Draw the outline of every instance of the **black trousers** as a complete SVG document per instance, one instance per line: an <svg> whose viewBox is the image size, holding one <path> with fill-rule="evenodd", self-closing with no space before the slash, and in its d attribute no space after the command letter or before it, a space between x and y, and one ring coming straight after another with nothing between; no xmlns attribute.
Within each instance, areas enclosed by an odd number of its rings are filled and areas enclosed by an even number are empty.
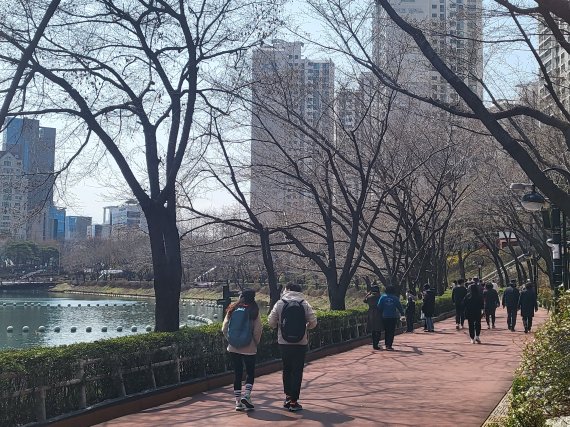
<svg viewBox="0 0 570 427"><path fill-rule="evenodd" d="M455 307L456 312L455 321L456 324L461 324L463 327L465 320L464 309L464 305L462 304L456 304Z"/></svg>
<svg viewBox="0 0 570 427"><path fill-rule="evenodd" d="M246 384L254 384L255 368L255 363L256 355L246 355L230 352L233 364L234 370L234 390L241 390L242 386L243 370L243 366L245 363L246 371Z"/></svg>
<svg viewBox="0 0 570 427"><path fill-rule="evenodd" d="M412 332L414 328L415 313L407 313L406 316L406 322L407 332Z"/></svg>
<svg viewBox="0 0 570 427"><path fill-rule="evenodd" d="M507 322L509 329L514 329L516 324L517 316L517 308L513 307L514 308L507 307Z"/></svg>
<svg viewBox="0 0 570 427"><path fill-rule="evenodd" d="M378 348L381 335L381 331L372 331L372 342L373 348Z"/></svg>
<svg viewBox="0 0 570 427"><path fill-rule="evenodd" d="M383 318L383 320L385 331L385 344L387 348L388 348L392 347L394 339L396 323L397 322L397 318Z"/></svg>
<svg viewBox="0 0 570 427"><path fill-rule="evenodd" d="M523 323L525 330L530 331L532 327L533 316L528 317L522 316Z"/></svg>
<svg viewBox="0 0 570 427"><path fill-rule="evenodd" d="M471 339L474 339L475 337L480 335L481 327L481 322L480 318L476 319L468 319L469 334Z"/></svg>
<svg viewBox="0 0 570 427"><path fill-rule="evenodd" d="M305 358L307 347L306 345L287 345L281 344L279 345L281 353L283 366L283 372L282 376L283 382L283 387L285 395L294 401L298 400L299 398L302 381Z"/></svg>
<svg viewBox="0 0 570 427"><path fill-rule="evenodd" d="M496 315L496 308L492 308L490 309L486 309L485 312L486 321L487 325L488 325L492 324L493 326L495 325ZM491 324L490 322L491 319Z"/></svg>

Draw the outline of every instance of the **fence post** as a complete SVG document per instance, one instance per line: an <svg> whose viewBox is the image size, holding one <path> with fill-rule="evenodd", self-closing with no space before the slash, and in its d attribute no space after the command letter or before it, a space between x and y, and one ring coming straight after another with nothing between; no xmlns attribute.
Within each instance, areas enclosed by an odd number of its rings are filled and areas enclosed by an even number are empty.
<svg viewBox="0 0 570 427"><path fill-rule="evenodd" d="M118 360L116 358L115 362L116 364L114 368L115 368L115 376L117 381L117 385L118 391L120 397L125 397L126 395L126 391L121 367Z"/></svg>
<svg viewBox="0 0 570 427"><path fill-rule="evenodd" d="M35 406L36 420L39 422L46 422L46 408L45 403L46 395L46 391L44 386L40 386L34 393L35 397Z"/></svg>
<svg viewBox="0 0 570 427"><path fill-rule="evenodd" d="M180 360L178 352L178 347L175 343L172 347L173 351L173 358L174 362L173 366L175 378L177 383L181 383L180 366Z"/></svg>
<svg viewBox="0 0 570 427"><path fill-rule="evenodd" d="M80 396L79 405L80 409L85 409L87 405L86 398L86 383L84 379L84 371L85 361L80 359L79 364L78 374L78 378L81 382L80 383Z"/></svg>

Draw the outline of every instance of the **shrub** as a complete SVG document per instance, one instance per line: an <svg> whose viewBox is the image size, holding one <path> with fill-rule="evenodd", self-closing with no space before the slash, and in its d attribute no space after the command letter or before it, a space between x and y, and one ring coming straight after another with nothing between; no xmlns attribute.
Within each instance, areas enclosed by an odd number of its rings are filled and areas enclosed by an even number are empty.
<svg viewBox="0 0 570 427"><path fill-rule="evenodd" d="M551 316L549 320L537 331L533 341L527 344L523 352L522 361L513 383L511 404L508 416L507 425L511 427L537 427L546 425L546 419L570 415L570 294L566 293L559 301L559 311Z"/></svg>

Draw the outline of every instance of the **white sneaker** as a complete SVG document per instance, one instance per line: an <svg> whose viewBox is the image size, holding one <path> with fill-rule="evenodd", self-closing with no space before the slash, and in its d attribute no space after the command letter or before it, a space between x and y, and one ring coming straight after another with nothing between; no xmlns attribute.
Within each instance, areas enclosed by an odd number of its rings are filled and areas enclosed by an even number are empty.
<svg viewBox="0 0 570 427"><path fill-rule="evenodd" d="M481 342L480 337L478 336L476 336L475 341L480 344Z"/></svg>
<svg viewBox="0 0 570 427"><path fill-rule="evenodd" d="M245 411L246 408L245 407L241 402L236 402L235 409L237 411Z"/></svg>
<svg viewBox="0 0 570 427"><path fill-rule="evenodd" d="M241 398L241 402L244 407L248 409L252 409L254 408L254 404L252 403L250 395L245 395L245 396Z"/></svg>
<svg viewBox="0 0 570 427"><path fill-rule="evenodd" d="M458 324L456 324L456 330L459 330L460 329L460 325Z"/></svg>
<svg viewBox="0 0 570 427"><path fill-rule="evenodd" d="M474 339L472 339L470 340L471 344L474 344L475 343Z"/></svg>

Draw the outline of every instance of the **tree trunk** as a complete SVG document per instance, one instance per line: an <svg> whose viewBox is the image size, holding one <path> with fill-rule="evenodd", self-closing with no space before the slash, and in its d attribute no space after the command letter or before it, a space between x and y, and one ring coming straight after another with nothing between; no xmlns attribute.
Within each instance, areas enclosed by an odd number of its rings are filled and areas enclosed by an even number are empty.
<svg viewBox="0 0 570 427"><path fill-rule="evenodd" d="M271 311L273 307L280 297L280 293L278 279L276 272L271 250L270 237L268 232L265 228L260 233L261 246L264 265L266 270L270 296L269 311Z"/></svg>
<svg viewBox="0 0 570 427"><path fill-rule="evenodd" d="M152 258L154 273L155 309L155 331L166 332L179 330L179 306L182 272L179 234L176 224L176 214L173 208L158 206L146 207L145 214L147 221L152 252Z"/></svg>
<svg viewBox="0 0 570 427"><path fill-rule="evenodd" d="M463 256L463 251L460 249L458 252L458 263L459 273L460 279L466 280L465 273L465 260Z"/></svg>
<svg viewBox="0 0 570 427"><path fill-rule="evenodd" d="M347 288L347 286L343 286L337 282L337 276L334 271L333 273L326 274L328 292L330 307L331 310L345 310L346 308L345 300Z"/></svg>

